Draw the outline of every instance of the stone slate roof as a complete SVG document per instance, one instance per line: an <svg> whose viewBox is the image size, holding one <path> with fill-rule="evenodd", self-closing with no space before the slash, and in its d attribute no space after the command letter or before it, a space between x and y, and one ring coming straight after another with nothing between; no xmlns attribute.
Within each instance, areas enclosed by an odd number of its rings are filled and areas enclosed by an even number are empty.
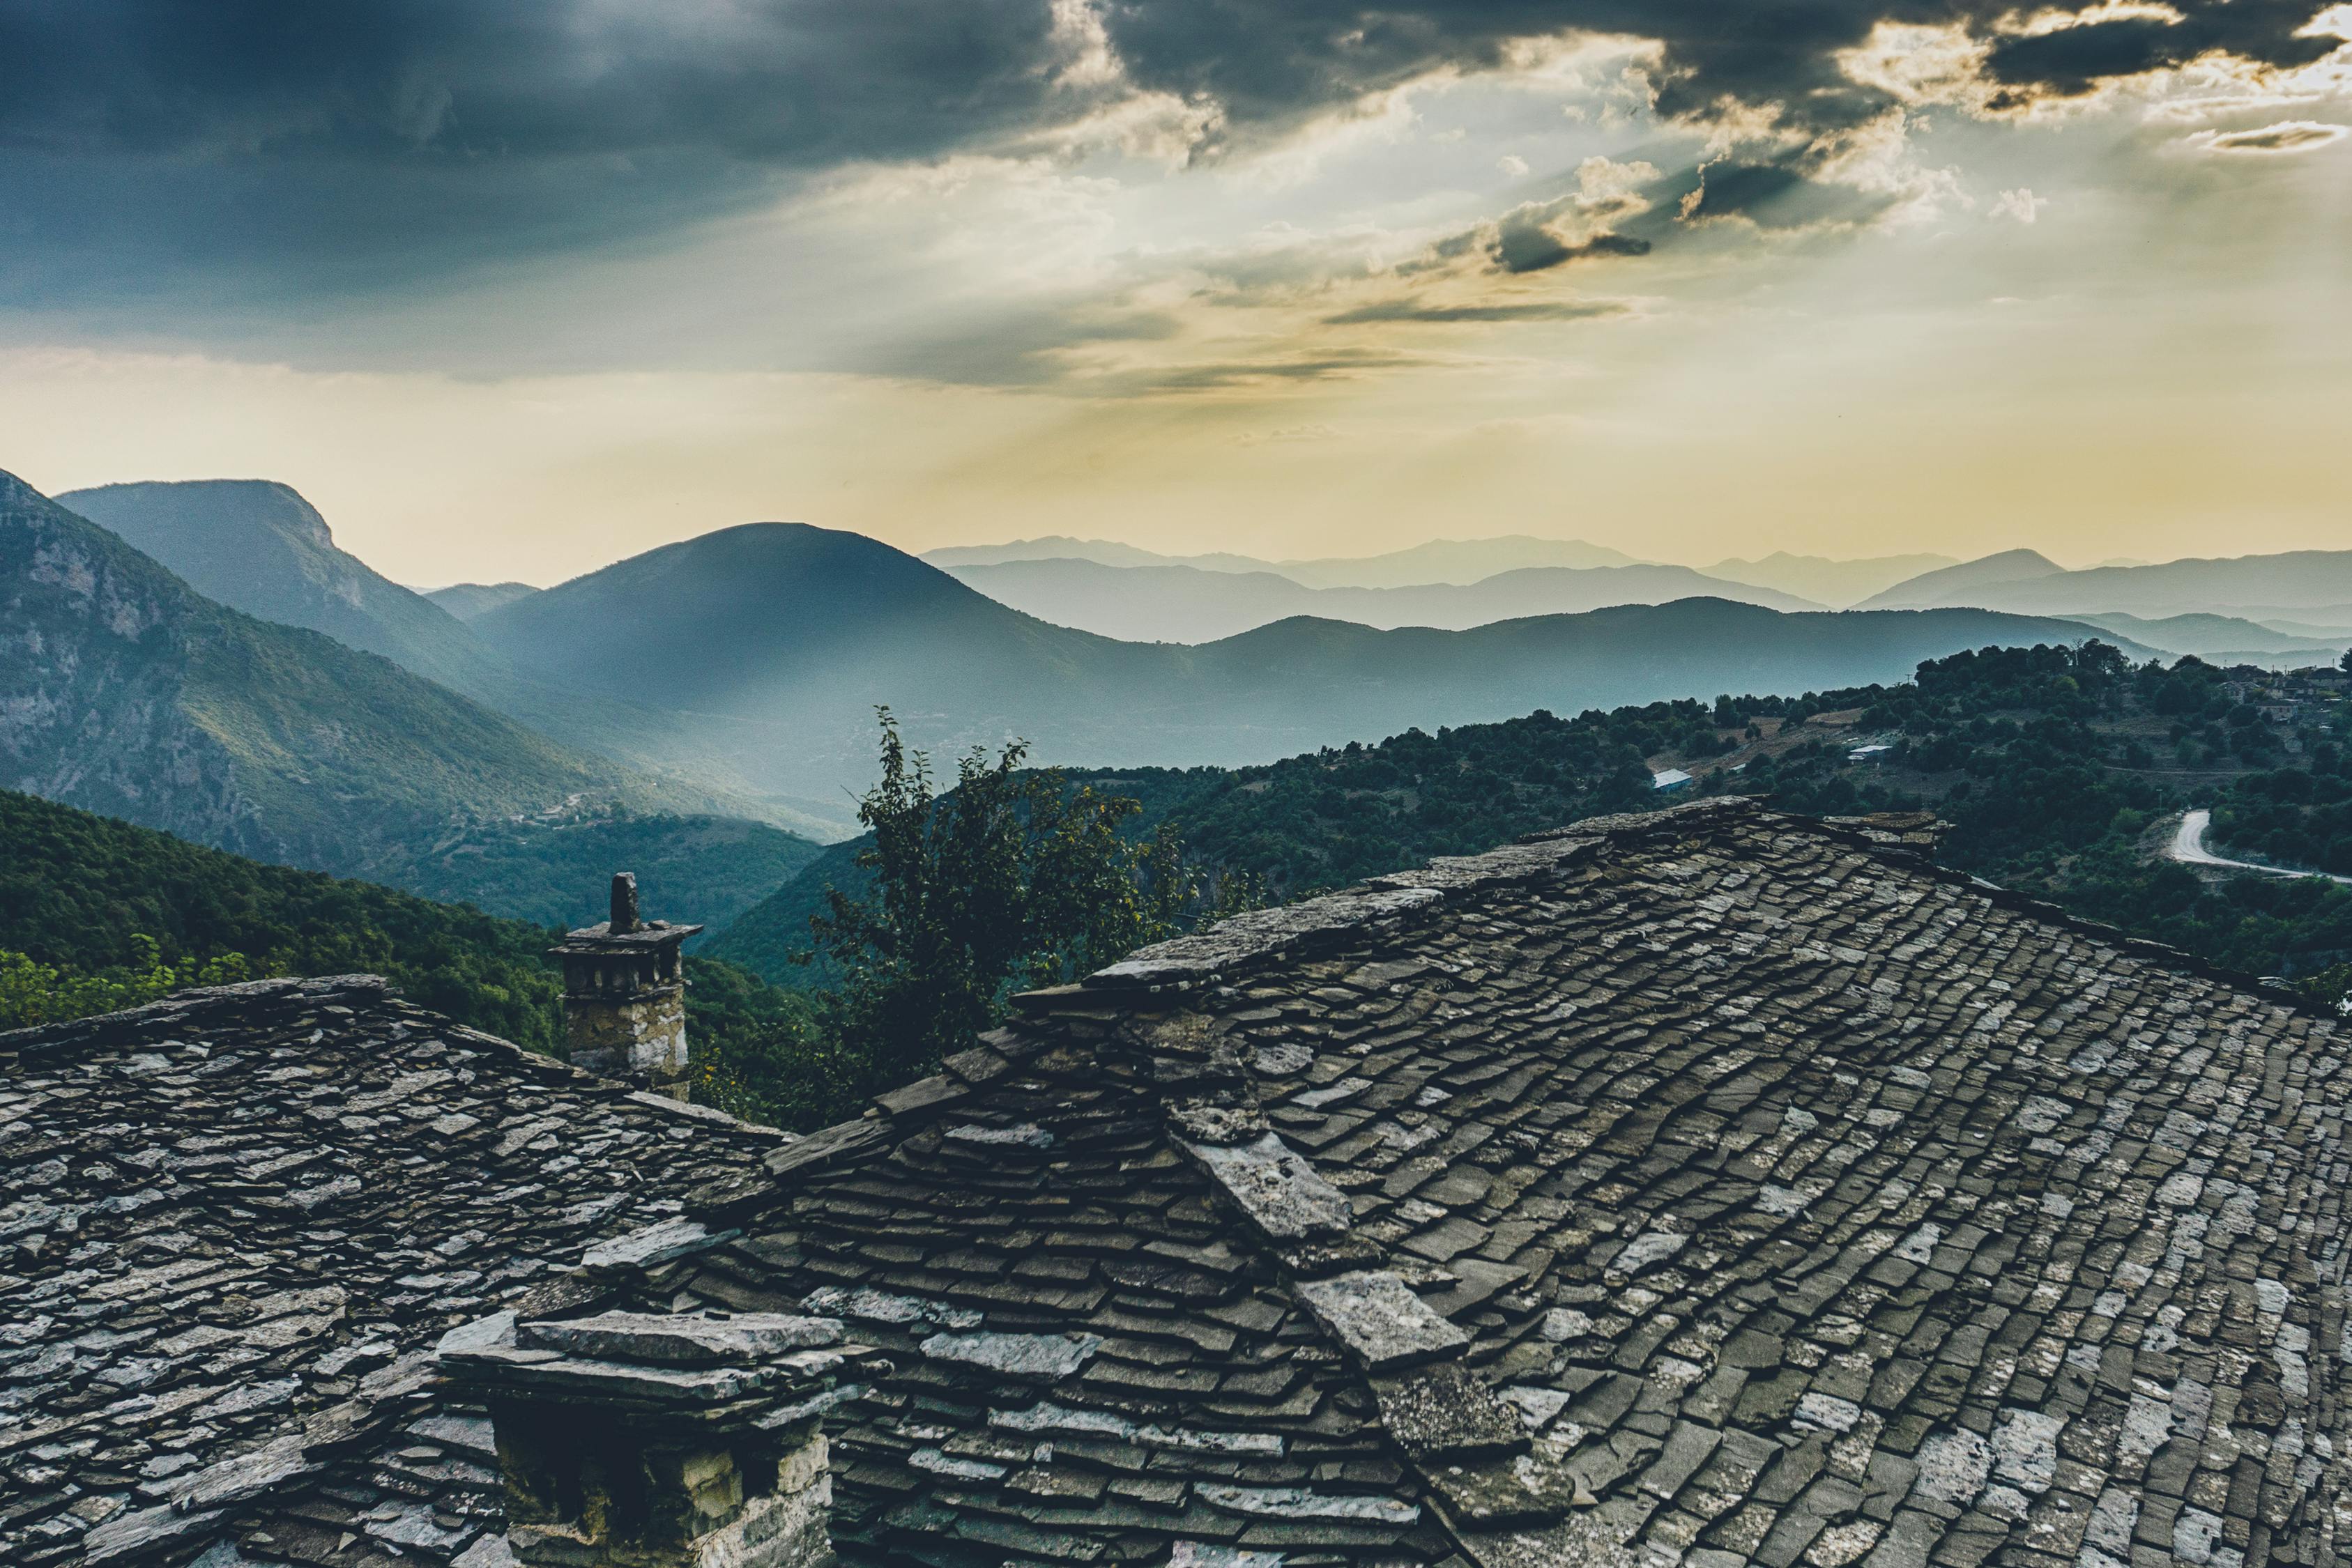
<svg viewBox="0 0 2352 1568"><path fill-rule="evenodd" d="M741 1236L665 1268L651 1293L665 1301L835 1312L897 1361L836 1441L836 1537L857 1561L1287 1563L1940 1565L2335 1563L2347 1522L2342 1341L2347 1077L2339 1027L2259 991L1916 860L1923 821L1807 823L1731 800L1597 822L1172 942L1058 993L871 1117L780 1151L764 1183L698 1212Z"/></svg>
<svg viewBox="0 0 2352 1568"><path fill-rule="evenodd" d="M150 1044L23 1046L9 1092L62 1078L47 1061L83 1052L94 1092L126 1100L188 1073L129 1076L142 1052L174 1061L152 1036L262 1054L240 1037L334 1057L381 1093L412 1040L477 1052L485 1103L544 1097L475 1134L485 1155L537 1120L571 1119L639 1174L633 1205L558 1232L559 1146L503 1191L506 1235L487 1216L416 1214L430 1253L441 1238L484 1231L466 1256L482 1281L381 1307L391 1265L243 1244L310 1288L343 1288L404 1348L530 1282L533 1309L814 1311L843 1318L884 1364L835 1417L835 1538L851 1563L1540 1564L2080 1567L2336 1563L2347 1525L2343 1031L2284 999L1917 860L1920 821L1823 825L1725 800L1605 821L1247 917L1026 1001L1021 1018L855 1122L794 1142L676 1113L373 998L347 1019L296 992L253 1034L143 1022ZM417 1370L370 1394L314 1372L317 1442L268 1413L197 1442L215 1521L161 1550L245 1562L488 1566L497 1505L485 1424ZM163 1437L216 1425L192 1403L185 1415L123 1407L80 1383L78 1425L31 1441L0 1427L0 1541L38 1542L33 1563L138 1552L117 1547L170 1474L141 1475ZM98 1321L96 1354L144 1324L101 1305L145 1220L94 1217L0 1283L12 1316L43 1286ZM0 1128L37 1118L79 1166L129 1114L0 1103ZM289 1152L346 1134L266 1102ZM0 1350L0 1400L61 1385ZM252 1175L218 1193L254 1213L289 1187ZM346 1439L322 1416L352 1401L390 1411ZM203 1134L159 1098L150 1148ZM447 1087L411 1084L411 1115Z"/></svg>
<svg viewBox="0 0 2352 1568"><path fill-rule="evenodd" d="M687 1190L779 1147L783 1138L596 1079L400 1001L370 976L234 986L82 1023L0 1036L0 1561L15 1568L203 1547L253 1497L319 1480L337 1464L435 1471L453 1493L437 1500L415 1480L311 1504L313 1534L352 1540L336 1563L367 1563L372 1547L464 1549L497 1511L485 1422L431 1409L431 1350L443 1332L533 1291L559 1301L592 1248L676 1218Z"/></svg>

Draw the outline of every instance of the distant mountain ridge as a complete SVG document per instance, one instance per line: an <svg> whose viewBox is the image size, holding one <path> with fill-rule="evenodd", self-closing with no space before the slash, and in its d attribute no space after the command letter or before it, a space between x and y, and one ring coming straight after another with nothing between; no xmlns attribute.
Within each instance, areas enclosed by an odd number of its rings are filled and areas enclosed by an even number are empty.
<svg viewBox="0 0 2352 1568"><path fill-rule="evenodd" d="M1874 597L1864 607L1916 608L1967 606L2034 614L2120 612L2154 619L2186 614L2237 614L2248 619L2271 619L2296 610L2332 611L2352 602L2352 550L2310 550L2219 559L2190 559L2143 566L2108 566L2065 571L2034 552L2020 549L1913 579Z"/></svg>
<svg viewBox="0 0 2352 1568"><path fill-rule="evenodd" d="M1437 584L1467 585L1503 572L1543 566L1579 570L1645 564L1620 551L1578 540L1556 540L1521 535L1467 540L1439 539L1374 556L1270 559L1226 552L1173 557L1118 543L1055 536L998 546L949 547L923 553L921 559L949 569L1057 559L1087 560L1112 568L1179 567L1225 573L1269 573L1310 588L1402 588Z"/></svg>
<svg viewBox="0 0 2352 1568"><path fill-rule="evenodd" d="M1505 571L1467 585L1429 584L1395 588L1309 588L1275 572L1218 572L1184 566L1114 567L1070 559L948 568L961 581L1014 609L1051 622L1127 641L1208 643L1300 614L1383 629L1412 625L1459 630L1533 615L1582 612L1620 604L1654 604L1706 595L1787 611L1816 610L1821 604L1776 591L1725 582L1685 567L1641 565L1581 568L1526 568Z"/></svg>
<svg viewBox="0 0 2352 1568"><path fill-rule="evenodd" d="M2094 612L2075 617L2084 622L2174 654L2190 654L2221 664L2251 663L2293 667L2299 664L2334 664L2352 643L2352 632L2330 638L2292 634L2243 618L2214 614L2189 613L2154 619L2120 612Z"/></svg>
<svg viewBox="0 0 2352 1568"><path fill-rule="evenodd" d="M2039 579L2066 576L2064 570L2036 551L2021 548L1922 573L1895 585L1861 602L1859 609L1909 609L1941 608L1975 601L1968 596Z"/></svg>
<svg viewBox="0 0 2352 1568"><path fill-rule="evenodd" d="M1912 554L1850 559L1795 555L1782 550L1755 560L1729 559L1698 570L1709 577L1776 590L1837 609L1848 608L1896 584L1933 570L1960 564L1952 557L1932 554Z"/></svg>
<svg viewBox="0 0 2352 1568"><path fill-rule="evenodd" d="M1380 630L1324 619L1292 618L1201 646L1132 643L1051 624L992 601L942 570L861 536L797 524L750 524L660 548L487 613L476 628L515 662L602 690L642 689L657 661L679 748L712 747L766 790L815 800L845 799L871 779L875 706L890 705L916 746L951 750L1026 737L1040 761L1109 767L1254 762L1404 729L1727 690L1791 693L1904 678L1921 660L1990 643L2078 643L2093 633L2070 622L1961 611L1921 615L1788 614L1714 598L1500 622L1471 631Z"/></svg>

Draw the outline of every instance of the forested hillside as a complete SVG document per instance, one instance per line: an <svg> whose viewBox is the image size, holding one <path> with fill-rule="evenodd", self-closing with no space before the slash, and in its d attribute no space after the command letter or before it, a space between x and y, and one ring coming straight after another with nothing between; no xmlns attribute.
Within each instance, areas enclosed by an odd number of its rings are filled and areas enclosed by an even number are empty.
<svg viewBox="0 0 2352 1568"><path fill-rule="evenodd" d="M282 974L383 973L417 1003L537 1050L559 1049L559 975L544 957L551 930L369 883L255 862L34 797L0 791L0 1029L139 1004L183 986ZM689 1037L711 1054L761 1028L805 1015L802 1002L726 964L689 957Z"/></svg>
<svg viewBox="0 0 2352 1568"><path fill-rule="evenodd" d="M2352 862L2352 775L2347 775L2345 711L2334 684L2309 680L2270 701L2200 661L2133 666L2115 648L1988 650L1924 663L1913 681L1780 698L1727 696L1438 729L1245 768L1071 776L1144 799L1137 831L1168 825L1204 873L1248 877L1278 899L1298 896L1595 814L1666 802L1652 787L1653 768L1681 767L1697 775L1685 791L1757 793L1789 810L1822 814L1930 807L1953 824L1942 859L2251 973L2311 977L2352 956L2352 891L2309 880L2203 877L2153 854L2163 821L2184 805L2213 805L2221 841L2300 866ZM855 886L854 846L844 844L719 936L711 950L792 984L788 953L807 946L806 924L830 878Z"/></svg>

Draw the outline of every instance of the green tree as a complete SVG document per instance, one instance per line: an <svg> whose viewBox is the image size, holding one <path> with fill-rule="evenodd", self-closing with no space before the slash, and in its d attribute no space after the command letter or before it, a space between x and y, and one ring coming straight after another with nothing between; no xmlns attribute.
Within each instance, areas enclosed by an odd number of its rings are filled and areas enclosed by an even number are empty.
<svg viewBox="0 0 2352 1568"><path fill-rule="evenodd" d="M184 988L230 984L255 977L245 956L235 953L171 962L164 958L160 943L148 935L137 934L131 938L136 955L131 962L92 970L65 965L45 965L20 952L0 949L0 1030L31 1027L143 1005Z"/></svg>
<svg viewBox="0 0 2352 1568"><path fill-rule="evenodd" d="M843 978L823 1007L834 1036L877 1084L903 1083L999 1020L1010 993L1076 977L1174 931L1196 894L1176 838L1166 830L1139 842L1119 831L1140 810L1136 800L1072 785L1058 769L1025 770L1026 745L1013 741L992 759L980 747L961 758L953 789L937 791L928 757L908 751L893 715L881 708L881 777L859 805L859 820L873 837L856 862L871 879L862 894L829 888L826 910L811 920L817 946Z"/></svg>

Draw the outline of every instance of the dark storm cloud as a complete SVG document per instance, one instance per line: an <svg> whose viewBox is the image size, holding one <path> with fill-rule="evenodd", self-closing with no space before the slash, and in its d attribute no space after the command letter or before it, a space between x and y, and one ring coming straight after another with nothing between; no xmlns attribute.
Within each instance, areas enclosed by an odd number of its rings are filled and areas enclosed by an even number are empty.
<svg viewBox="0 0 2352 1568"><path fill-rule="evenodd" d="M1122 86L1095 74L1074 87L1061 73L1079 41L1056 35L1050 0L0 0L0 303L104 309L160 294L215 308L429 283L464 267L525 253L603 247L769 199L805 172L856 160L926 158L1065 123ZM1798 127L1833 132L1884 110L1888 99L1843 77L1833 57L1884 20L1960 25L1987 38L2012 0L1761 0L1739 5L1607 0L1102 0L1094 14L1133 88L1214 101L1227 144L1245 144L1431 70L1497 65L1514 39L1584 29L1656 39L1659 110L1704 120L1726 104L1777 103ZM1989 68L2012 103L2084 91L2101 81L2221 50L2260 63L2299 65L2327 52L2333 39L2294 37L2320 0L2179 0L2180 23L2126 18L1996 43ZM1507 244L1499 265L1525 271L1576 259L1577 240Z"/></svg>
<svg viewBox="0 0 2352 1568"><path fill-rule="evenodd" d="M2040 34L2002 39L1992 48L1985 67L1990 77L2008 89L1995 107L2009 106L2043 97L2075 97L2095 90L2103 82L2184 65L2208 54L2223 53L2278 67L2301 67L2325 57L2342 43L2336 37L2295 37L2317 11L2307 0L2234 0L2214 3L2178 5L2183 18L2177 22L2147 16L2124 16Z"/></svg>
<svg viewBox="0 0 2352 1568"><path fill-rule="evenodd" d="M1563 243L1549 231L1538 226L1502 229L1488 250L1489 256L1500 270L1516 275L1538 272L1578 260L1606 256L1623 257L1646 256L1653 247L1649 240L1607 232L1573 243Z"/></svg>
<svg viewBox="0 0 2352 1568"><path fill-rule="evenodd" d="M1049 19L1044 0L858 0L854 5L787 0L670 0L648 6L588 3L584 0L0 0L0 146L47 151L322 156L454 167L482 161L700 149L783 163L932 152L983 128L1033 118L1045 96Z"/></svg>

